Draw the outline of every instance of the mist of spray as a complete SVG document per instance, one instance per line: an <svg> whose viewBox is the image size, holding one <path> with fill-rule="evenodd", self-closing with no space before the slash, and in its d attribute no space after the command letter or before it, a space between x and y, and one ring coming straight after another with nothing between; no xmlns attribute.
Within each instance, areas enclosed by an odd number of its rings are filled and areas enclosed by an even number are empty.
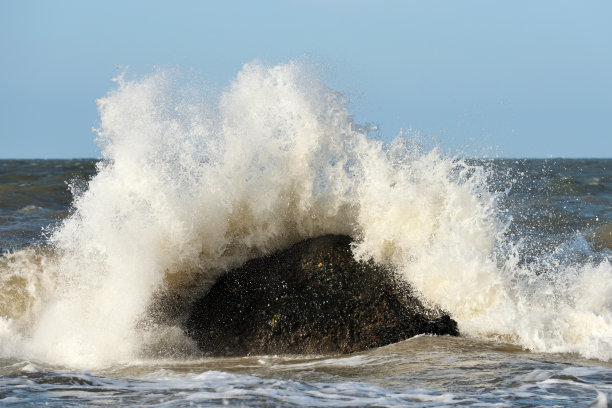
<svg viewBox="0 0 612 408"><path fill-rule="evenodd" d="M139 80L117 79L117 88L98 101L100 116L98 136L104 159L86 189L75 194L74 212L49 238L50 251L29 249L9 255L1 261L3 287L0 300L18 305L4 310L0 322L1 354L30 357L77 367L95 367L142 358L163 338L163 349L188 344L176 322L151 322L149 314L160 293L197 293L212 283L222 272L251 258L287 247L300 240L330 233L352 235L355 256L391 265L426 299L449 310L464 335L500 338L535 350L576 352L606 360L612 358L612 268L609 262L577 266L554 265L556 279L542 277L516 261L513 251L521 250L504 241L505 222L499 217L495 195L488 191L486 170L442 155L435 149L425 152L404 136L384 145L355 125L341 95L327 88L298 62L269 67L254 63L246 65L222 95L214 99L192 84L183 85L171 74L160 71ZM7 291L9 279L18 279L13 291Z"/></svg>

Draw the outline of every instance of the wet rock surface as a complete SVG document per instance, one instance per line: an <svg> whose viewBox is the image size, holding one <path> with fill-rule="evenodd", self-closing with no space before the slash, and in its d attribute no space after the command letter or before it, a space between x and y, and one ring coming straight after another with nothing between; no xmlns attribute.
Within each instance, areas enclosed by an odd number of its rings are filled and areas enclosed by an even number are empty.
<svg viewBox="0 0 612 408"><path fill-rule="evenodd" d="M195 340L202 351L208 355L282 354L289 353L348 353L391 344L419 334L458 335L457 323L442 311L424 306L406 283L397 278L392 271L369 262L354 261L350 248L351 239L347 236L329 235L303 241L278 254L252 260L222 276L205 295L196 302L185 325L185 331Z"/></svg>

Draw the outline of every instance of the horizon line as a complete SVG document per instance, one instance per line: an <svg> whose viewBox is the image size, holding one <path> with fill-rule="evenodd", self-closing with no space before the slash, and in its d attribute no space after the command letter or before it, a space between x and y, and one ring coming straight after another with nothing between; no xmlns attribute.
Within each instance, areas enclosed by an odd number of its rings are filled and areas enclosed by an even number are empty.
<svg viewBox="0 0 612 408"><path fill-rule="evenodd" d="M478 157L474 156L449 156L449 158L456 159L479 160L554 160L558 159L565 160L607 160L612 159L612 156L604 157L605 156L578 157L556 156L543 157L531 156L520 157L518 156L498 156L494 157L482 156ZM29 157L0 157L0 161L19 160L105 160L101 157Z"/></svg>

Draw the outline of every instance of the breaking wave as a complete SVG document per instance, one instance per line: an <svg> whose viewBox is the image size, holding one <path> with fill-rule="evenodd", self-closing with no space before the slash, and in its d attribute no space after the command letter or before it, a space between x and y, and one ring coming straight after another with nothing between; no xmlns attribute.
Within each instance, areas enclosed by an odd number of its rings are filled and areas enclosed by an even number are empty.
<svg viewBox="0 0 612 408"><path fill-rule="evenodd" d="M45 245L10 252L0 258L0 355L25 357L76 367L97 367L151 356L156 353L189 355L193 346L178 328L190 299L210 285L224 271L254 257L283 249L302 239L327 234L347 234L354 238L354 256L392 265L426 300L441 305L456 319L463 335L505 340L536 351L573 352L604 360L612 359L612 267L609 258L575 264L557 254L577 250L570 244L557 248L557 253L531 264L519 262L520 243L510 242L504 233L511 220L498 208L499 195L489 191L488 169L423 148L404 135L386 144L368 136L368 130L355 124L342 95L327 88L299 62L270 67L248 63L220 96L209 95L200 84L184 84L172 73L159 71L138 80L116 79L117 87L98 101L100 124L97 133L103 156L95 176L85 188L73 186L74 212L50 234Z"/></svg>

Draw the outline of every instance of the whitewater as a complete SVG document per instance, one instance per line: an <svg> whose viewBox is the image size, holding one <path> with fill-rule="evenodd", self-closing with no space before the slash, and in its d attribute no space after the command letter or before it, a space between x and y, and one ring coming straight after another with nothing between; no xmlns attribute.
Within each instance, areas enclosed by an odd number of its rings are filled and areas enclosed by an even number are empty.
<svg viewBox="0 0 612 408"><path fill-rule="evenodd" d="M217 95L206 86L174 72L160 70L141 78L117 77L113 89L97 101L100 118L95 131L102 155L88 179L67 179L72 202L57 222L48 221L38 242L10 247L0 256L0 348L5 386L18 378L68 378L67 383L133 390L181 390L188 395L176 404L237 402L288 405L400 405L411 402L435 405L495 402L514 394L509 376L525 386L526 404L534 402L559 380L595 378L588 401L607 406L612 354L612 253L606 232L611 222L608 172L590 180L603 197L591 224L566 228L545 211L530 224L520 224L525 209L507 198L528 184L525 196L541 194L531 178L535 171L511 162L477 161L448 156L439 148L426 147L409 133L386 142L371 137L369 128L355 123L343 95L326 87L306 65L296 62L273 66L253 62L245 65L225 90ZM192 300L206 291L222 273L255 257L274 253L304 239L328 234L351 235L354 257L392 267L428 303L442 307L458 322L461 339L421 337L353 356L252 356L241 359L205 359L181 329ZM522 361L525 372L511 377L506 366L495 375L507 381L483 394L467 387L444 393L446 382L419 383L390 381L381 366L395 366L404 375L436 373L436 367L462 372L485 351L492 360ZM330 373L335 366L350 371L366 365L374 370L355 379L341 369L337 379L307 373ZM329 400L311 391L329 388L340 398ZM423 358L420 368L406 368L416 354ZM234 391L244 388L256 399L240 399ZM526 385L540 382L551 385L536 392ZM142 396L124 403L155 403ZM435 349L442 361L429 361L428 353ZM186 301L178 307L167 303L178 296ZM17 404L23 402L19 393L8 394ZM532 359L542 362L543 366L529 366ZM203 383L207 391L194 391Z"/></svg>

